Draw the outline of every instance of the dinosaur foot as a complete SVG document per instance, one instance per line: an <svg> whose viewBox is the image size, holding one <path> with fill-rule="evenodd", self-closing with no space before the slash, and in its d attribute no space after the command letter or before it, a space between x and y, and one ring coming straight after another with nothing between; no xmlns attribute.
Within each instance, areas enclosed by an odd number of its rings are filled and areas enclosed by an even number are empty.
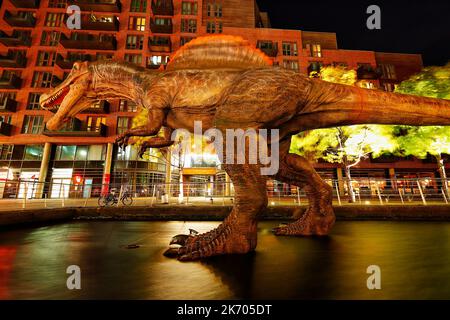
<svg viewBox="0 0 450 320"><path fill-rule="evenodd" d="M309 208L301 218L294 222L283 226L278 227L273 230L274 234L278 236L324 236L328 235L332 228L335 222L335 216L331 207L329 209L323 210L319 213L318 210L312 209L314 208Z"/></svg>
<svg viewBox="0 0 450 320"><path fill-rule="evenodd" d="M185 244L180 248L176 252L178 260L183 261L192 261L219 255L232 254L244 254L252 251L256 248L257 226L256 220L246 220L238 219L236 214L232 213L224 222L215 229L206 233L187 238Z"/></svg>

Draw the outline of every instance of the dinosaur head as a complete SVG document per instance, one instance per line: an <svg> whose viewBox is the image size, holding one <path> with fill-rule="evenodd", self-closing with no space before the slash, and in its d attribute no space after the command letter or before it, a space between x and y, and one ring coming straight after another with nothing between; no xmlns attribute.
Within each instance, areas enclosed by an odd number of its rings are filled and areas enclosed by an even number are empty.
<svg viewBox="0 0 450 320"><path fill-rule="evenodd" d="M50 92L41 95L39 103L43 109L56 112L46 124L47 129L52 130L56 130L63 126L64 123L80 112L92 106L93 103L97 100L95 92L92 89L92 73L90 72L88 62L75 62L71 71L67 78L59 85Z"/></svg>

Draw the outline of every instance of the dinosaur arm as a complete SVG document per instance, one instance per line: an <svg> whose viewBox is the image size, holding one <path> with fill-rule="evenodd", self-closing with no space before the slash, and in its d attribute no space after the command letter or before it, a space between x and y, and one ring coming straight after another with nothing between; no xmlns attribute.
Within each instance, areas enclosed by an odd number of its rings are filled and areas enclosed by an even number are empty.
<svg viewBox="0 0 450 320"><path fill-rule="evenodd" d="M119 146L126 146L130 137L134 136L141 137L154 136L158 134L162 127L164 122L165 116L164 110L160 109L154 109L149 111L147 123L145 125L128 130L117 137L116 142Z"/></svg>
<svg viewBox="0 0 450 320"><path fill-rule="evenodd" d="M149 110L147 123L143 126L128 130L129 135L136 136L153 136L158 134L162 127L164 122L165 116L164 110L158 109Z"/></svg>
<svg viewBox="0 0 450 320"><path fill-rule="evenodd" d="M167 127L163 127L162 130L163 130L163 134L162 138L161 136L152 137L147 140L143 142L142 148L163 148L172 146L175 142L171 140L171 134L172 136L173 129Z"/></svg>

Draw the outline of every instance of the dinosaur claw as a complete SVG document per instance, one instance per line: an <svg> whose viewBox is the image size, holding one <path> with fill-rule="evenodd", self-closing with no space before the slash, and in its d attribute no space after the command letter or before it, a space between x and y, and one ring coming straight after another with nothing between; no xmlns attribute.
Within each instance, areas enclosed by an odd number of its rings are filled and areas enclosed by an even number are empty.
<svg viewBox="0 0 450 320"><path fill-rule="evenodd" d="M230 254L240 254L247 253L254 250L256 245L256 229L253 221L238 222L235 214L231 214L220 226L204 234L198 234L197 231L190 229L190 235L180 235L176 236L172 239L171 244L175 244L182 245L176 252L179 261L192 261L219 255Z"/></svg>
<svg viewBox="0 0 450 320"><path fill-rule="evenodd" d="M165 257L172 258L177 258L179 253L178 254L178 249L174 248L170 248L166 250L163 254Z"/></svg>
<svg viewBox="0 0 450 320"><path fill-rule="evenodd" d="M125 134L122 134L116 138L115 142L121 149L125 149L128 144L128 143L130 136L128 134L124 133Z"/></svg>
<svg viewBox="0 0 450 320"><path fill-rule="evenodd" d="M201 255L199 251L195 251L191 253L179 256L178 259L179 261L184 262L190 261L197 260L201 258Z"/></svg>

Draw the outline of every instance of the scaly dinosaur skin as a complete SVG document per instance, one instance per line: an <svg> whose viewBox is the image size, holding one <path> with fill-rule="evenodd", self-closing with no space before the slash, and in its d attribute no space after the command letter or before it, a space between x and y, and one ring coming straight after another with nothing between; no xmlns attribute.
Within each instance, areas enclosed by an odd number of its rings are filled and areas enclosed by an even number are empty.
<svg viewBox="0 0 450 320"><path fill-rule="evenodd" d="M306 130L347 125L366 124L450 125L450 101L389 93L324 82L279 68L265 67L249 69L206 68L153 72L129 64L110 62L76 63L67 79L50 93L42 95L40 101L42 108L49 109L61 103L56 113L47 123L47 129L56 130L66 121L99 99L128 99L149 110L148 123L144 126L130 130L117 138L117 142L124 147L132 136L155 136L163 126L169 130L183 128L193 131L195 121L202 121L203 130L215 127L222 131L228 128L280 129L280 170L273 178L305 189L309 202L309 209L299 220L274 231L278 235L297 236L328 235L335 221L332 205L332 190L319 176L307 160L297 155L289 154L290 136ZM257 244L257 218L267 205L266 184L267 177L260 174L261 164L224 164L223 168L229 175L235 187L235 200L232 212L219 227L207 233L188 238L178 252L178 259L185 261L225 254L242 254L254 250ZM145 147L165 147L172 143L167 137L151 139Z"/></svg>

